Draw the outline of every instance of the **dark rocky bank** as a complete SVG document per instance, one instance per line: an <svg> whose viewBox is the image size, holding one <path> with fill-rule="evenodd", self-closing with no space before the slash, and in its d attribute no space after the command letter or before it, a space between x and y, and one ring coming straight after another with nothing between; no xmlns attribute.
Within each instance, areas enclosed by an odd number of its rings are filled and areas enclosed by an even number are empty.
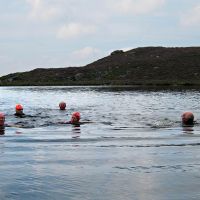
<svg viewBox="0 0 200 200"><path fill-rule="evenodd" d="M38 68L28 72L10 74L0 78L0 86L32 86L55 85L127 85L131 85L148 87L153 86L164 86L168 87L173 86L200 86L200 47L169 48L161 47L144 47L142 48L138 48L125 52L118 50L113 52L108 56L85 66L81 67L55 68L44 69Z"/></svg>

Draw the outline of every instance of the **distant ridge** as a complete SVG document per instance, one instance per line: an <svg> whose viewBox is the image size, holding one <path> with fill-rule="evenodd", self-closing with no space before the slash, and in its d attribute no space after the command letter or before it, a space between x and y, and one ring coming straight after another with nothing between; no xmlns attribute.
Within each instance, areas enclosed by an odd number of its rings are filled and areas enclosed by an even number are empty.
<svg viewBox="0 0 200 200"><path fill-rule="evenodd" d="M108 56L85 66L81 67L55 68L44 69L40 68L28 72L16 73L7 75L0 78L0 86L32 86L55 85L125 85L150 86L200 86L200 47L182 47L176 48L154 47L143 47L124 52L121 50L114 51Z"/></svg>

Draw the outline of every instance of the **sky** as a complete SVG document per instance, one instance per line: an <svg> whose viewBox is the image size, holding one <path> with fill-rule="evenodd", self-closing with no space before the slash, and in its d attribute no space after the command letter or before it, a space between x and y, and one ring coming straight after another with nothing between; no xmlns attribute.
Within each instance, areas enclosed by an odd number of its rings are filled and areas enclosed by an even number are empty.
<svg viewBox="0 0 200 200"><path fill-rule="evenodd" d="M178 47L195 46L200 46L200 0L5 0L0 0L0 76L11 73L27 71L37 68L43 68L81 66L88 64L108 55L113 51L121 49L125 51L138 47L153 46Z"/></svg>

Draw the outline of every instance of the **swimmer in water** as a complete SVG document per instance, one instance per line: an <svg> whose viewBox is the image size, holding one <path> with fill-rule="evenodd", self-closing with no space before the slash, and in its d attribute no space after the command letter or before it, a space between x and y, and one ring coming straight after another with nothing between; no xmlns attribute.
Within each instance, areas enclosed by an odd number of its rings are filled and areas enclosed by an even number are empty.
<svg viewBox="0 0 200 200"><path fill-rule="evenodd" d="M17 104L15 108L16 112L15 111L15 116L18 117L22 118L26 116L25 115L23 112L23 108L22 105L18 104Z"/></svg>
<svg viewBox="0 0 200 200"><path fill-rule="evenodd" d="M184 112L181 117L182 117L182 125L185 126L193 126L194 124L194 116L192 112Z"/></svg>
<svg viewBox="0 0 200 200"><path fill-rule="evenodd" d="M0 135L4 135L5 133L5 117L4 113L0 113Z"/></svg>
<svg viewBox="0 0 200 200"><path fill-rule="evenodd" d="M23 128L23 126L17 125L6 124L5 121L5 117L4 113L0 113L0 135L4 135L5 133L5 127L10 127Z"/></svg>
<svg viewBox="0 0 200 200"><path fill-rule="evenodd" d="M64 102L60 102L59 105L60 110L65 110L66 108L66 103Z"/></svg>
<svg viewBox="0 0 200 200"><path fill-rule="evenodd" d="M66 122L60 122L60 124L66 124L79 125L87 123L94 123L90 121L81 121L80 123L80 120L81 116L79 112L74 112L71 117L71 120Z"/></svg>
<svg viewBox="0 0 200 200"><path fill-rule="evenodd" d="M80 119L81 117L79 112L74 112L71 117L71 120L69 122L70 124L79 125L83 122L80 122Z"/></svg>

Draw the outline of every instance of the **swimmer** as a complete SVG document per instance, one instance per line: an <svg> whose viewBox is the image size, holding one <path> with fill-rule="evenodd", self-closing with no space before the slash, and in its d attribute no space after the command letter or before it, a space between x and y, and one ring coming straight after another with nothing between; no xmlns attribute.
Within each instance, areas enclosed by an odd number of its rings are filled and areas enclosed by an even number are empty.
<svg viewBox="0 0 200 200"><path fill-rule="evenodd" d="M60 102L59 105L60 110L65 110L66 108L66 103L64 102Z"/></svg>
<svg viewBox="0 0 200 200"><path fill-rule="evenodd" d="M83 123L81 122L80 121L80 113L78 112L74 112L71 117L71 120L66 122L63 122L63 124L68 124L79 125Z"/></svg>
<svg viewBox="0 0 200 200"><path fill-rule="evenodd" d="M70 123L73 124L80 124L80 123L79 120L80 122L80 117L81 117L79 112L74 112L71 117Z"/></svg>
<svg viewBox="0 0 200 200"><path fill-rule="evenodd" d="M4 130L5 132L5 117L4 113L0 113L0 135L4 135L5 134Z"/></svg>
<svg viewBox="0 0 200 200"><path fill-rule="evenodd" d="M4 135L5 133L5 127L13 127L22 128L22 126L18 125L14 125L6 124L5 121L5 117L4 113L0 113L0 135Z"/></svg>
<svg viewBox="0 0 200 200"><path fill-rule="evenodd" d="M15 108L16 112L15 111L15 116L23 118L21 117L25 117L25 114L23 113L23 109L22 105L18 104L17 104Z"/></svg>
<svg viewBox="0 0 200 200"><path fill-rule="evenodd" d="M190 126L194 125L194 116L192 112L184 112L181 117L182 117L182 125L185 126Z"/></svg>
<svg viewBox="0 0 200 200"><path fill-rule="evenodd" d="M5 117L4 113L0 113L0 126L4 126L5 121Z"/></svg>
<svg viewBox="0 0 200 200"><path fill-rule="evenodd" d="M90 121L81 121L80 123L80 120L81 116L79 112L74 112L71 117L71 120L66 122L60 122L60 124L66 124L79 125L87 123L94 123Z"/></svg>

